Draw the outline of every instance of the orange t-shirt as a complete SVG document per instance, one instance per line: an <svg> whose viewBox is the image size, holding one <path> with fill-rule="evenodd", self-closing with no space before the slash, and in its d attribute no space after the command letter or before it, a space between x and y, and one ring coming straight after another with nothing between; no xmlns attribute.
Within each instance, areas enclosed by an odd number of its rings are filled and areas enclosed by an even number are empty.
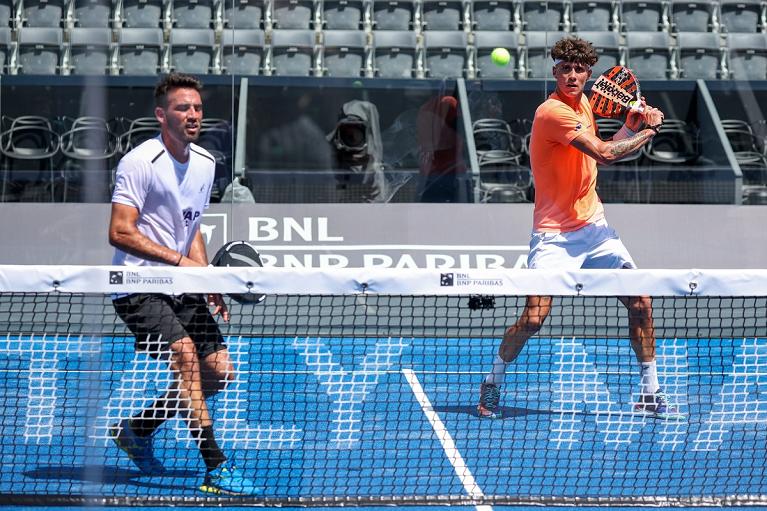
<svg viewBox="0 0 767 511"><path fill-rule="evenodd" d="M530 146L530 159L535 187L534 230L546 232L564 232L573 231L604 218L604 210L596 191L597 165L594 159L570 145L571 141L586 131L596 134L594 117L588 99L583 94L579 109L575 111L560 99L555 91L536 111L532 127Z"/></svg>

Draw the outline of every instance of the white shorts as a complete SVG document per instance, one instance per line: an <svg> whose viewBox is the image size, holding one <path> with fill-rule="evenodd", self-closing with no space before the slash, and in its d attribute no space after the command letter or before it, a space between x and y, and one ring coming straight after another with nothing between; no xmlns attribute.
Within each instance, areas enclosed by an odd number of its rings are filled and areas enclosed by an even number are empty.
<svg viewBox="0 0 767 511"><path fill-rule="evenodd" d="M558 233L544 232L533 232L530 244L530 249L528 257L528 267L535 269L552 269L571 270L583 268L588 269L608 269L637 268L633 260L617 234L603 219L595 223L587 225L575 231Z"/></svg>

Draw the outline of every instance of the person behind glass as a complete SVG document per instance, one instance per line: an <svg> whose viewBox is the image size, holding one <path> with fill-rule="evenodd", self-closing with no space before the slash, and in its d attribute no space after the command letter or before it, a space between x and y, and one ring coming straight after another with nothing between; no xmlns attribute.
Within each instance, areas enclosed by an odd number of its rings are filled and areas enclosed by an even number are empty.
<svg viewBox="0 0 767 511"><path fill-rule="evenodd" d="M466 163L463 156L464 148L463 138L458 131L459 123L458 100L451 96L440 95L429 99L418 111L416 122L416 131L419 153L419 172L418 201L423 202L465 202L461 179L466 173Z"/></svg>
<svg viewBox="0 0 767 511"><path fill-rule="evenodd" d="M203 113L201 95L202 83L194 77L181 74L168 74L155 87L155 115L161 127L160 135L141 144L124 156L118 164L109 227L109 242L115 249L113 265L203 267L209 265L200 226L203 211L208 207L215 169L215 160L206 150L195 144L200 134ZM136 415L111 426L110 433L117 446L125 452L143 473L162 474L165 468L153 453L152 436L163 423L181 411L207 468L201 491L240 495L257 493L262 490L224 455L214 436L212 418L205 399L224 388L234 377L234 368L214 316L220 315L224 321L229 321L229 312L220 294L196 295L131 294L114 298L113 304L117 313L134 335L136 349L145 351L154 358L167 357L176 380L168 392Z"/></svg>
<svg viewBox="0 0 767 511"><path fill-rule="evenodd" d="M556 89L537 109L533 121L530 148L530 157L535 189L533 228L528 259L528 268L567 270L637 268L633 260L616 233L606 222L603 206L596 192L597 164L611 164L636 151L651 140L661 128L664 116L660 110L650 106L641 98L642 111L630 110L622 127L609 141L599 138L592 109L584 93L584 87L598 58L592 44L582 39L567 37L555 43L551 51ZM640 398L634 407L635 412L663 419L679 419L684 418L659 387L656 364L655 336L651 301L648 296L619 298L628 309L630 342L640 365L641 387ZM500 392L508 365L515 360L530 337L539 331L551 310L551 296L529 296L520 318L506 330L492 367L481 386L478 416L485 418L501 418Z"/></svg>

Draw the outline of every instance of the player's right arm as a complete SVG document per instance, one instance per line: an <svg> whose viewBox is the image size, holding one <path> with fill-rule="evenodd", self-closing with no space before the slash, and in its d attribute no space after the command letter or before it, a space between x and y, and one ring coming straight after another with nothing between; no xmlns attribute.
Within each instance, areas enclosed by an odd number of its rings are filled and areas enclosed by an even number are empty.
<svg viewBox="0 0 767 511"><path fill-rule="evenodd" d="M589 132L585 132L572 140L571 145L587 155L593 158L600 164L611 164L634 152L648 142L655 134L654 130L647 128L626 139L604 141L595 135Z"/></svg>

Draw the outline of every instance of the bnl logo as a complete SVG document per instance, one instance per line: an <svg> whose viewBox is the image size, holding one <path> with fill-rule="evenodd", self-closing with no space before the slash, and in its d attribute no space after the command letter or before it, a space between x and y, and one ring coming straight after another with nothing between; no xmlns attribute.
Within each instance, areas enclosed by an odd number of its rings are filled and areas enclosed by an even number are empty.
<svg viewBox="0 0 767 511"><path fill-rule="evenodd" d="M440 277L440 286L454 286L454 274L452 273L442 273Z"/></svg>

